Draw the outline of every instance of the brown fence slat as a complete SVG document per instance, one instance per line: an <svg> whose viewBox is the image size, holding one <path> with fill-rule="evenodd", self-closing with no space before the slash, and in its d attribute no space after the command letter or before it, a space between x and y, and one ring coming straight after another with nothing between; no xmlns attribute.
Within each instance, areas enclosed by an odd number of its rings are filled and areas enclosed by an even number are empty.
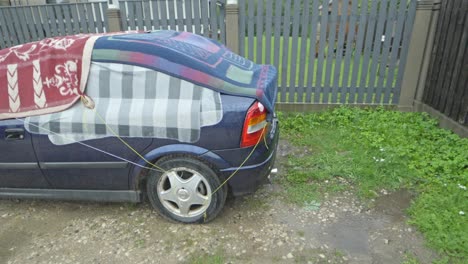
<svg viewBox="0 0 468 264"><path fill-rule="evenodd" d="M290 72L288 73L289 77L289 82L288 84L289 88L288 90L289 98L288 102L295 102L295 98L297 94L296 80L296 76L298 72L296 68L296 63L298 56L298 45L299 41L298 39L299 33L299 29L301 18L301 9L300 11L301 4L301 0L295 0L294 3L292 32L291 41L292 46L291 47L291 51ZM289 37L288 39L287 41L289 41Z"/></svg>
<svg viewBox="0 0 468 264"><path fill-rule="evenodd" d="M67 35L67 33L65 29L65 25L63 15L61 8L61 5L55 5L54 8L55 14L56 14L58 29L60 33L59 34L63 36Z"/></svg>
<svg viewBox="0 0 468 264"><path fill-rule="evenodd" d="M458 21L458 14L461 8L462 0L452 0L453 8L453 12L451 12L450 19L448 22L448 25L446 29L447 33L445 36L444 46L444 50L442 54L442 61L440 67L437 83L437 87L439 87L437 95L437 99L434 101L434 107L437 109L443 110L447 99L447 95L448 89L445 85L447 81L451 79L452 75L452 69L454 65L454 57L449 55L454 51L458 50L456 46L455 49L451 49L454 39L456 35L454 31Z"/></svg>
<svg viewBox="0 0 468 264"><path fill-rule="evenodd" d="M286 102L287 90L288 83L287 81L288 73L288 69L289 63L288 65L289 53L289 37L290 31L291 11L292 5L291 7L292 0L286 0L283 21L283 34L282 32L283 40L282 38L283 46L282 56L281 71L281 84L279 88L281 93L280 102Z"/></svg>
<svg viewBox="0 0 468 264"><path fill-rule="evenodd" d="M307 56L307 44L309 43L308 39L309 23L310 1L304 1L303 12L301 23L301 49L299 52L299 62L300 60L299 69L298 91L297 102L303 103L304 99L304 94L306 91L305 86L306 88L307 82L305 76L306 70L305 63Z"/></svg>
<svg viewBox="0 0 468 264"><path fill-rule="evenodd" d="M338 5L341 1L333 1L331 5L331 12L329 17L329 21L327 31L328 38L326 46L328 49L325 68L325 75L322 98L322 103L330 103L330 88L332 85L333 80L331 79L332 75L333 63L335 60L334 54L335 46L336 33L336 28L338 17Z"/></svg>
<svg viewBox="0 0 468 264"><path fill-rule="evenodd" d="M324 0L320 2L322 7L321 13L320 28L320 38L318 47L319 51L318 52L317 75L315 85L314 103L321 103L321 97L323 90L322 82L324 62L324 56L326 48L326 42L328 23L328 6L329 0Z"/></svg>
<svg viewBox="0 0 468 264"><path fill-rule="evenodd" d="M314 73L316 70L315 66L317 37L317 33L319 18L318 12L319 12L319 0L314 0L312 3L311 23L310 24L311 30L310 37L310 41L309 58L308 56L309 63L307 71L308 72L306 92L306 97L305 99L306 103L311 103L312 99L312 93L314 92L314 100L316 92L317 94L317 89L313 91L314 83L315 82Z"/></svg>
<svg viewBox="0 0 468 264"><path fill-rule="evenodd" d="M380 10L378 14L378 19L375 34L372 54L371 58L372 60L369 66L369 79L367 91L368 91L368 95L366 98L366 103L370 104L371 103L379 103L374 96L376 91L376 85L377 69L382 65L380 64L382 51L381 51L383 31L384 29L384 25L387 20L387 6L388 0L381 0L380 5Z"/></svg>

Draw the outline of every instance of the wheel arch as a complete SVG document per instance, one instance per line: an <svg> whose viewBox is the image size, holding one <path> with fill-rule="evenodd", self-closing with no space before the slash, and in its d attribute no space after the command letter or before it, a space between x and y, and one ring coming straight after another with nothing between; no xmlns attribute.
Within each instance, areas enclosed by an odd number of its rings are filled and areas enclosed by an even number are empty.
<svg viewBox="0 0 468 264"><path fill-rule="evenodd" d="M219 156L212 152L204 148L198 146L183 144L172 144L153 149L145 154L144 157L146 160L150 161L154 164L160 159L167 156L171 155L175 155L179 154L188 155L205 163L214 169L219 173L222 169L230 167L230 164L223 159ZM139 166L133 165L130 171L129 179L129 183L130 189L135 190L143 190L142 185L146 179L148 175L148 170L144 168ZM136 163L142 166L146 166L146 161L139 157Z"/></svg>

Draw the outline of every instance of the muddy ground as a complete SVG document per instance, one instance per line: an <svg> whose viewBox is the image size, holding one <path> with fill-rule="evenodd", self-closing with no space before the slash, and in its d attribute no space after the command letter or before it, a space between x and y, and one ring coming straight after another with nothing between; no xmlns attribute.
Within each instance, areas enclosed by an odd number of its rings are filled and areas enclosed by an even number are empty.
<svg viewBox="0 0 468 264"><path fill-rule="evenodd" d="M407 255L415 256L422 263L430 263L436 255L424 246L424 239L414 228L408 225L405 210L409 205L412 197L411 193L403 190L392 193L382 192L382 196L373 201L363 202L357 199L351 188L341 194L328 196L319 203L304 207L293 205L286 201L282 187L277 184L266 184L255 195L228 200L224 210L213 222L205 225L186 225L170 223L153 212L148 204L116 204L15 200L0 200L0 263L191 263L196 260L203 264L212 255L226 263L401 263ZM281 165L293 148L286 142L281 140L277 163L280 172L274 177L281 177L284 170Z"/></svg>

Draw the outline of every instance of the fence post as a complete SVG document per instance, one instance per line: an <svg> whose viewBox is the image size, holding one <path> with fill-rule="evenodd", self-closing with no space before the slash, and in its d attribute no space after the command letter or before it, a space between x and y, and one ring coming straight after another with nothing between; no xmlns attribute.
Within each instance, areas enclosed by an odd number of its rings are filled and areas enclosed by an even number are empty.
<svg viewBox="0 0 468 264"><path fill-rule="evenodd" d="M107 32L115 32L122 31L121 12L120 13L119 1L117 0L108 0L108 9L106 10L106 14L108 21L108 27Z"/></svg>
<svg viewBox="0 0 468 264"><path fill-rule="evenodd" d="M237 0L227 0L226 11L226 46L230 49L235 53L239 53L239 8Z"/></svg>
<svg viewBox="0 0 468 264"><path fill-rule="evenodd" d="M10 6L11 5L10 0L0 0L0 6Z"/></svg>
<svg viewBox="0 0 468 264"><path fill-rule="evenodd" d="M416 10L415 18L408 53L407 61L403 77L400 98L398 108L403 111L413 111L415 99L422 97L425 81L427 74L428 66L433 45L434 37L440 6L440 0L418 0Z"/></svg>

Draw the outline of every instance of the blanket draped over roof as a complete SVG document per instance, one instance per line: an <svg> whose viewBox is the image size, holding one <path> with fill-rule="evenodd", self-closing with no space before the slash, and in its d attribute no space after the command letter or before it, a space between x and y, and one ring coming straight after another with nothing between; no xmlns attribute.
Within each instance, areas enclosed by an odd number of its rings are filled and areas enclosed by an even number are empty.
<svg viewBox="0 0 468 264"><path fill-rule="evenodd" d="M128 64L145 67L177 77L201 86L213 89L222 93L257 98L271 112L273 112L277 91L277 70L271 65L258 65L232 52L218 42L191 33L163 30L137 34L127 34L101 37L96 41L93 52L92 60L98 62L104 62Z"/></svg>
<svg viewBox="0 0 468 264"><path fill-rule="evenodd" d="M30 133L46 134L53 144L60 145L112 136L116 133L122 137L143 137L173 139L182 142L194 142L198 141L202 127L217 124L222 118L222 107L220 94L216 91L198 86L191 83L169 75L138 66L108 63L100 63L92 62L88 81L86 89L87 95L93 99L96 105L95 109L88 109L81 102L62 112L44 115L28 117L25 121L25 127Z"/></svg>
<svg viewBox="0 0 468 264"><path fill-rule="evenodd" d="M84 91L91 58L92 47L97 36L89 35L72 36L52 38L0 50L0 119L16 118L58 112L71 107L80 97Z"/></svg>

